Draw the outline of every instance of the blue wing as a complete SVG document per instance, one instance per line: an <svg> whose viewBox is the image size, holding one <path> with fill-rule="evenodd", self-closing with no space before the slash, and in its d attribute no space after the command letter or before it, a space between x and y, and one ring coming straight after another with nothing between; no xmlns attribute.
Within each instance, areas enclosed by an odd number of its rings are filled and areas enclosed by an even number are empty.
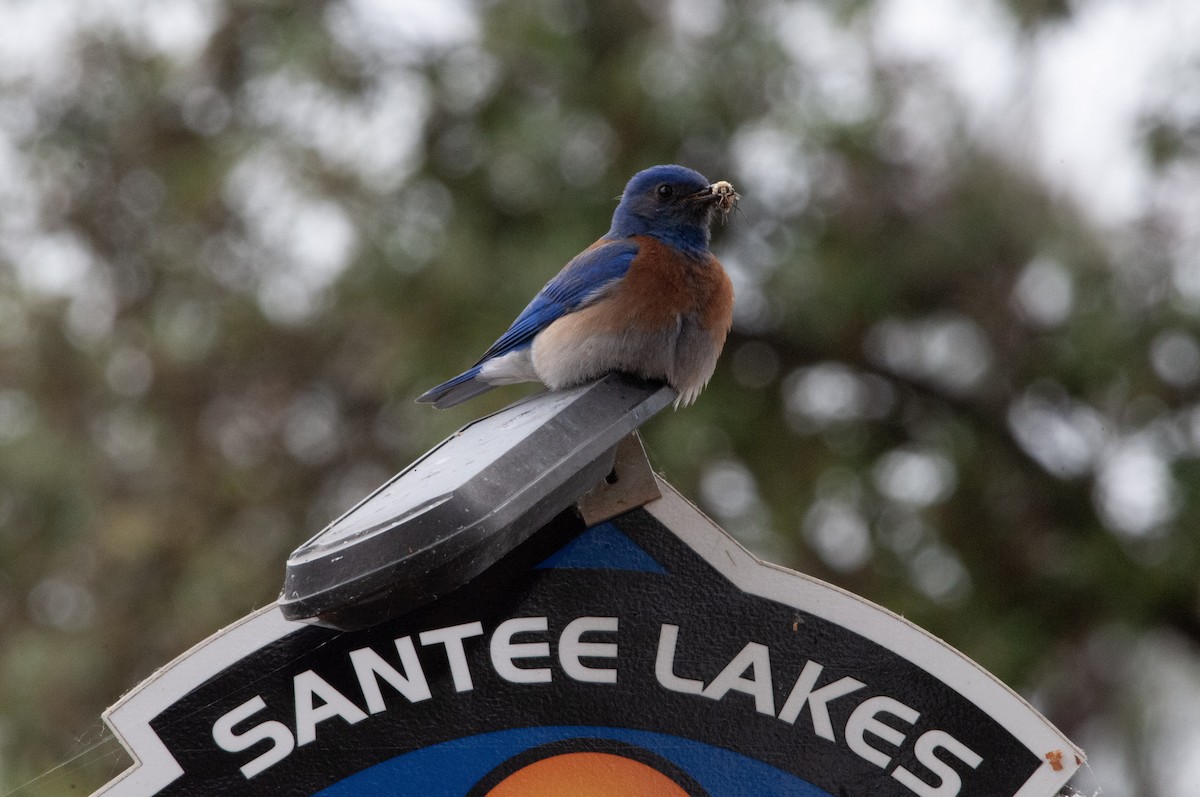
<svg viewBox="0 0 1200 797"><path fill-rule="evenodd" d="M495 341L472 368L418 396L417 402L432 403L439 408L452 406L489 390L494 386L478 379L481 364L488 360L530 345L536 335L560 317L587 305L626 273L639 248L637 242L629 239L603 240L573 258L555 277L551 279L525 308L505 333Z"/></svg>
<svg viewBox="0 0 1200 797"><path fill-rule="evenodd" d="M526 307L509 328L484 354L477 363L502 355L529 344L536 335L560 317L587 304L626 273L639 248L637 241L622 239L600 243L576 256L552 279L542 289Z"/></svg>

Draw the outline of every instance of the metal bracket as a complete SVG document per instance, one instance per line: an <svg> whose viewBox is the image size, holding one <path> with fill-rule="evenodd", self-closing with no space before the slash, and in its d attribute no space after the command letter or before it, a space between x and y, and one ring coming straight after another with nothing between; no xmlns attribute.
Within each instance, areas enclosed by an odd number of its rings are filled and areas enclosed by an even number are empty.
<svg viewBox="0 0 1200 797"><path fill-rule="evenodd" d="M606 477L578 499L576 506L588 528L662 497L656 478L646 456L640 437L636 431L621 439L615 447L615 456L612 470Z"/></svg>

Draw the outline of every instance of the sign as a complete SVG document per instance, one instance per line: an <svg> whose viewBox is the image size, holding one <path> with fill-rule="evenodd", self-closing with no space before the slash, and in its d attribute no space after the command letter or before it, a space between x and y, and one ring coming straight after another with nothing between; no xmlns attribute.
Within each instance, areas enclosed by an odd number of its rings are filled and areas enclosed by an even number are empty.
<svg viewBox="0 0 1200 797"><path fill-rule="evenodd" d="M136 765L99 792L107 797L163 795L454 795L625 794L951 797L957 795L1053 796L1081 764L1084 755L1014 692L947 645L886 610L820 581L758 561L660 479L660 498L589 528L572 507L558 513L484 571L434 600L369 627L348 631L286 620L279 606L267 607L214 636L160 671L111 708L104 718L135 757Z"/></svg>

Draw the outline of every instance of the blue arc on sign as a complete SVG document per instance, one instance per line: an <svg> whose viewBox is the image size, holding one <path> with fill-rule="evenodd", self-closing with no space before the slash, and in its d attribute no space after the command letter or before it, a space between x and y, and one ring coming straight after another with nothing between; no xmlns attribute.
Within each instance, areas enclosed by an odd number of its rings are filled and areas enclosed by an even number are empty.
<svg viewBox="0 0 1200 797"><path fill-rule="evenodd" d="M498 766L527 750L556 741L584 738L615 740L651 751L673 763L695 780L712 797L740 797L751 794L767 797L833 797L829 793L791 774L738 753L673 735L608 727L582 726L550 726L515 729L486 733L442 743L401 755L351 776L317 793L312 797L461 797Z"/></svg>
<svg viewBox="0 0 1200 797"><path fill-rule="evenodd" d="M537 569L591 569L620 570L664 574L668 572L665 568L612 523L604 522L589 529L537 565Z"/></svg>

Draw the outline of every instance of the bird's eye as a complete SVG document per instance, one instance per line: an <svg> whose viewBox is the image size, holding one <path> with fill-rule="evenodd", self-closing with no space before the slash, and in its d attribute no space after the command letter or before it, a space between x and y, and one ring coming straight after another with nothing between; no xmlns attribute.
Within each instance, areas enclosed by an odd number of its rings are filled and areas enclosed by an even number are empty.
<svg viewBox="0 0 1200 797"><path fill-rule="evenodd" d="M671 198L674 193L672 186L665 184L661 184L656 189L656 193L659 198L663 200Z"/></svg>

